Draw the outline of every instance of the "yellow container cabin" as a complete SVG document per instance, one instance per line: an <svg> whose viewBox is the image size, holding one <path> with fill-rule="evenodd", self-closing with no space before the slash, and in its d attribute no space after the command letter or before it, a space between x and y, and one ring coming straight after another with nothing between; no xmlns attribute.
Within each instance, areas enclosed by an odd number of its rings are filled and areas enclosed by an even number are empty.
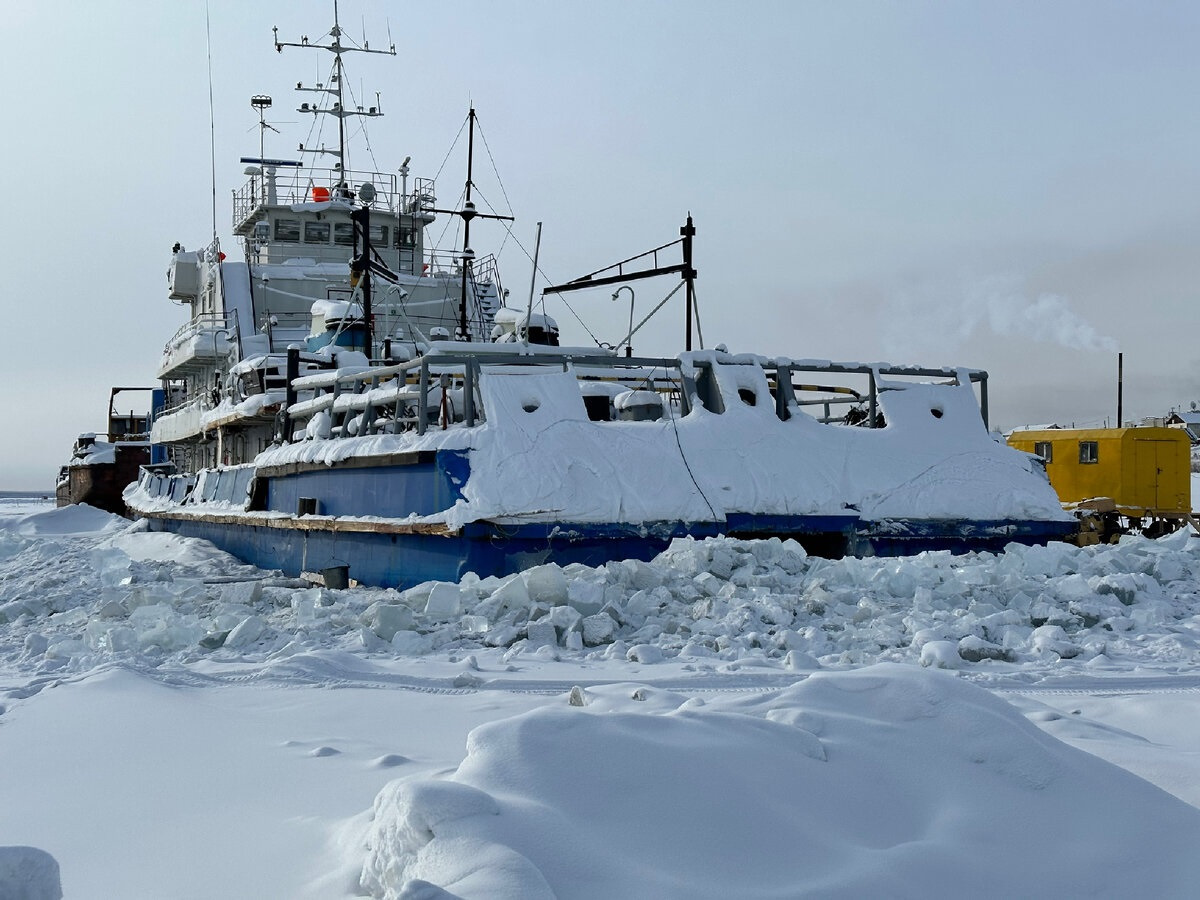
<svg viewBox="0 0 1200 900"><path fill-rule="evenodd" d="M1190 482L1190 441L1185 431L1166 427L1131 427L1099 429L1052 429L1013 432L1008 439L1009 446L1037 455L1045 461L1048 476L1061 501L1068 505L1095 498L1111 498L1118 513L1131 518L1174 519L1187 517L1191 511Z"/></svg>

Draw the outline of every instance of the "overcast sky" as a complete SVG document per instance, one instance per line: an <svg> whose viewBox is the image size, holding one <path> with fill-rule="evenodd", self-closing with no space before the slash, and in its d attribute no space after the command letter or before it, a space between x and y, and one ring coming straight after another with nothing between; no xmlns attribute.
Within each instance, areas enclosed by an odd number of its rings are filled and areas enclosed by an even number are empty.
<svg viewBox="0 0 1200 900"><path fill-rule="evenodd" d="M483 200L517 215L512 237L486 222L472 230L476 253L499 249L505 283L523 304L528 288L535 222L543 221L541 268L551 280L566 280L674 238L689 210L696 219L697 298L707 344L788 357L974 366L990 371L993 426L1046 422L1101 424L1116 417L1116 350L1125 351L1125 417L1158 415L1200 399L1200 206L1200 4L1188 2L785 2L689 0L387 3L342 1L342 22L351 36L397 46L398 57L352 58L351 85L387 113L368 134L379 170L392 172L409 155L414 176L437 173L473 101L500 183L485 152L476 169ZM7 339L0 361L0 489L48 489L79 431L102 431L109 386L151 384L164 344L186 317L167 297L165 273L174 242L197 248L213 236L208 50L204 3L6 1L2 11L8 93L3 158L10 201L2 221ZM328 73L328 53L273 50L271 26L285 39L320 38L332 23L332 3L210 1L218 233L231 256L241 257L229 234L230 192L244 181L238 156L258 154L251 94L274 96L267 153L287 157L309 133L290 88ZM628 323L628 306L604 289L569 298L596 337L615 343ZM674 353L683 346L681 293L634 342L639 353ZM462 189L463 163L452 157L438 178L439 200L452 203ZM639 318L675 285L635 284ZM590 340L569 311L551 304L569 342Z"/></svg>

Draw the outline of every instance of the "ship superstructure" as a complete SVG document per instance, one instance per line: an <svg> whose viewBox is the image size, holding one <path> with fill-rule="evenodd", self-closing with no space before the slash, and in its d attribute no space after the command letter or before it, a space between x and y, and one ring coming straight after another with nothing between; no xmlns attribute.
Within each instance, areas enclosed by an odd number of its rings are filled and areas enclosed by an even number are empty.
<svg viewBox="0 0 1200 900"><path fill-rule="evenodd" d="M351 54L396 55L394 46L384 50L353 44L338 23L334 25L322 40L283 41L275 31L275 49L321 50L333 55L328 80L295 88L302 98L296 112L312 118L317 139L297 146L298 159L276 158L264 153L271 97L258 93L250 101L259 118L259 155L241 158L246 182L232 193L232 233L243 249L243 261L228 259L217 236L197 251L174 246L168 276L170 298L190 307L190 318L166 344L157 372L168 397L168 409L153 423L153 441L167 445L171 459L181 471L248 461L275 441L284 389L287 348L302 348L301 371L331 367L336 352L345 366L357 352L361 363L410 359L432 339L488 340L503 295L494 258L476 259L469 246L452 253L428 249L424 231L440 212L458 215L468 224L477 215L468 193L462 210L437 210L434 181L410 175L408 157L394 172L352 165L346 123L383 116L379 96L368 106L353 101L347 88L345 57ZM327 122L336 125L336 141L329 147L319 136Z"/></svg>

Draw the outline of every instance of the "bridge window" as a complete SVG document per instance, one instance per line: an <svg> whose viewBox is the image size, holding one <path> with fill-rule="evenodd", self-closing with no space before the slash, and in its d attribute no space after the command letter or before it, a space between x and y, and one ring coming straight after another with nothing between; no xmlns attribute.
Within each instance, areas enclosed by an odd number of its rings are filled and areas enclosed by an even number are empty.
<svg viewBox="0 0 1200 900"><path fill-rule="evenodd" d="M304 222L304 242L307 244L328 244L330 240L330 224L327 222Z"/></svg>
<svg viewBox="0 0 1200 900"><path fill-rule="evenodd" d="M388 236L388 227L385 225L369 225L370 240L373 246L379 248L383 248L387 246Z"/></svg>
<svg viewBox="0 0 1200 900"><path fill-rule="evenodd" d="M398 248L414 248L416 245L416 233L415 229L409 228L398 228L396 231L396 241L395 246Z"/></svg>
<svg viewBox="0 0 1200 900"><path fill-rule="evenodd" d="M297 220L283 219L275 220L275 240L278 242L289 242L298 243L300 240L300 222Z"/></svg>
<svg viewBox="0 0 1200 900"><path fill-rule="evenodd" d="M1082 464L1094 464L1098 462L1098 443L1095 441L1079 441L1079 462Z"/></svg>
<svg viewBox="0 0 1200 900"><path fill-rule="evenodd" d="M354 224L351 222L342 222L333 224L333 236L334 244L339 245L352 245L354 241Z"/></svg>
<svg viewBox="0 0 1200 900"><path fill-rule="evenodd" d="M1042 458L1047 463L1053 462L1053 447L1052 443L1048 441L1043 442L1035 442L1034 447L1034 454Z"/></svg>

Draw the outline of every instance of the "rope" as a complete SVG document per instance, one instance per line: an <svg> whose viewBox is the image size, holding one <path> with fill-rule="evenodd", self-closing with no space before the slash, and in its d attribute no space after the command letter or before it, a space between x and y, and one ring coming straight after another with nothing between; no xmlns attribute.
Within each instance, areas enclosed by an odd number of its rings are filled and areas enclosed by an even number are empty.
<svg viewBox="0 0 1200 900"><path fill-rule="evenodd" d="M700 486L686 458L679 435L677 421L676 417L672 414L671 419L678 448L680 457L697 491L700 495L709 509L714 521L718 518L717 513ZM681 392L684 387L681 378Z"/></svg>

